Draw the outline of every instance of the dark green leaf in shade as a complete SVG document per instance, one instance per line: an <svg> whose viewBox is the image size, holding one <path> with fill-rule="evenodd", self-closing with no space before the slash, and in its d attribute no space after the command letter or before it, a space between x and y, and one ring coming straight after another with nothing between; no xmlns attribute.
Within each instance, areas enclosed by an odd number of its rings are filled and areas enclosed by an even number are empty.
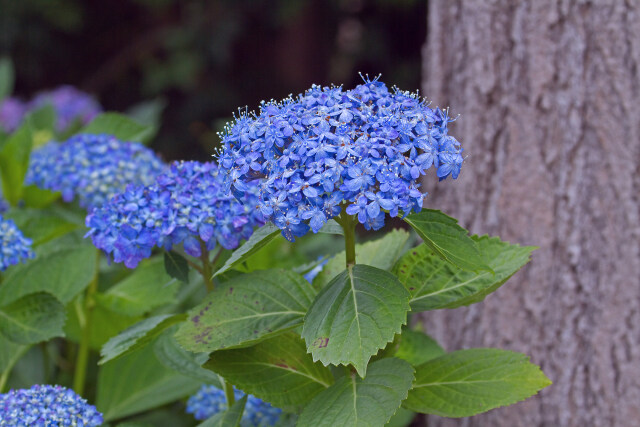
<svg viewBox="0 0 640 427"><path fill-rule="evenodd" d="M414 379L413 370L410 364L405 361L395 358L384 358L369 365L367 376L363 379L352 373L341 378L333 385L316 396L305 408L299 418L298 427L374 426L384 426L392 417L406 397Z"/></svg>
<svg viewBox="0 0 640 427"><path fill-rule="evenodd" d="M85 127L78 133L89 134L105 134L112 135L118 139L124 141L129 141L143 143L148 143L155 132L152 126L143 125L128 117L114 112L107 112L98 115Z"/></svg>
<svg viewBox="0 0 640 427"><path fill-rule="evenodd" d="M472 236L472 240L480 251L487 265L492 269L494 273L486 271L476 273L459 269L441 259L432 252L430 247L422 245L410 251L402 257L395 267L396 274L412 295L411 300L412 311L421 311L448 308L455 308L482 301L489 294L497 289L530 260L530 254L536 247L515 245L503 242L498 238Z"/></svg>
<svg viewBox="0 0 640 427"><path fill-rule="evenodd" d="M2 57L0 60L0 102L4 98L10 96L13 90L15 78L14 70L12 62L10 58L6 57Z"/></svg>
<svg viewBox="0 0 640 427"><path fill-rule="evenodd" d="M468 235L468 231L458 225L457 220L448 216L441 212L436 210L425 209L420 212L408 215L405 220L418 234L431 249L435 253L443 259L464 270L475 271L492 271L486 264L474 242Z"/></svg>
<svg viewBox="0 0 640 427"><path fill-rule="evenodd" d="M30 121L28 117L18 129L0 144L0 178L3 197L14 207L22 197L24 178L26 174L28 166L30 153L32 148L33 136Z"/></svg>
<svg viewBox="0 0 640 427"><path fill-rule="evenodd" d="M164 264L166 273L170 276L179 280L184 283L188 283L189 279L189 266L187 260L181 255L173 251L166 251L164 254Z"/></svg>
<svg viewBox="0 0 640 427"><path fill-rule="evenodd" d="M432 338L426 334L420 331L410 329L405 327L402 331L397 349L395 353L395 357L405 360L414 366L420 365L432 359L445 354L444 349Z"/></svg>
<svg viewBox="0 0 640 427"><path fill-rule="evenodd" d="M394 338L406 321L409 308L409 293L393 274L371 266L356 264L337 276L322 289L311 306L304 320L302 335L306 342L308 351L313 355L314 360L319 360L324 364L334 364L353 365L361 376L364 377L369 359Z"/></svg>
<svg viewBox="0 0 640 427"><path fill-rule="evenodd" d="M230 409L216 414L198 425L197 427L236 427L240 426L240 423L248 397L247 394L233 404Z"/></svg>
<svg viewBox="0 0 640 427"><path fill-rule="evenodd" d="M171 303L174 299L179 287L178 282L165 272L165 265L162 257L145 260L128 276L102 294L98 294L96 298L106 307L112 311L130 316L135 316L147 313L153 309Z"/></svg>
<svg viewBox="0 0 640 427"><path fill-rule="evenodd" d="M175 315L160 315L147 318L133 325L118 335L112 338L102 347L101 352L102 357L98 363L103 364L111 360L121 357L147 345L166 329L173 325L183 321L187 318L185 314L177 314Z"/></svg>
<svg viewBox="0 0 640 427"><path fill-rule="evenodd" d="M252 272L235 277L223 283L207 296L203 302L188 313L188 321L183 324L176 334L177 341L185 349L195 352L211 352L222 349L247 346L301 325L305 314L315 295L312 286L300 275L287 270L273 269Z"/></svg>
<svg viewBox="0 0 640 427"><path fill-rule="evenodd" d="M22 344L33 344L53 338L64 336L63 328L65 320L65 310L61 302L52 295L44 292L38 292L20 298L7 305L0 307L0 333L6 338L15 343Z"/></svg>
<svg viewBox="0 0 640 427"><path fill-rule="evenodd" d="M208 360L209 355L205 353L201 353L197 354L186 351L180 347L173 336L176 327L172 327L161 334L153 346L155 354L159 362L166 367L186 376L193 378L205 383L214 385L223 390L223 386L217 374L207 369L205 369L201 366Z"/></svg>
<svg viewBox="0 0 640 427"><path fill-rule="evenodd" d="M359 264L366 264L384 270L391 270L394 265L402 254L409 237L409 233L404 230L396 229L382 236L382 238L361 244L356 244L356 262ZM345 251L342 251L329 260L322 270L314 280L314 287L320 289L345 269Z"/></svg>
<svg viewBox="0 0 640 427"><path fill-rule="evenodd" d="M541 389L552 383L537 366L529 362L529 358L523 354L505 350L480 348L456 351L431 360L416 368L416 379L407 399L402 406L417 412L449 417L467 417L499 407L513 404L534 395Z"/></svg>
<svg viewBox="0 0 640 427"><path fill-rule="evenodd" d="M311 356L307 353L304 341L295 333L289 332L261 342L251 347L233 350L222 350L213 353L208 361L204 366L219 374L237 387L244 391L281 408L306 404L316 395L330 386L333 382L331 371L320 363L314 363Z"/></svg>
<svg viewBox="0 0 640 427"><path fill-rule="evenodd" d="M280 234L280 229L272 224L267 224L256 230L246 242L233 252L230 258L226 262L214 275L215 276L219 275L243 262L256 252L265 246Z"/></svg>
<svg viewBox="0 0 640 427"><path fill-rule="evenodd" d="M98 410L103 413L106 422L111 421L158 407L193 394L200 388L201 382L184 376L172 370L166 368L156 360L152 346L148 346L117 360L114 360L100 367L98 377L96 404Z"/></svg>

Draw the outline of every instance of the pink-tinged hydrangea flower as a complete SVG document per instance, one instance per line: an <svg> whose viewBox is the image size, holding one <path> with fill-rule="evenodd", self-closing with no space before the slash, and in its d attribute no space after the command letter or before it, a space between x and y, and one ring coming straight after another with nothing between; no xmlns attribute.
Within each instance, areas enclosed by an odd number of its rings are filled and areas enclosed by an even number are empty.
<svg viewBox="0 0 640 427"><path fill-rule="evenodd" d="M87 124L98 114L102 111L100 104L90 95L71 86L61 86L53 90L39 93L29 104L29 110L34 110L46 105L52 105L56 114L56 130L63 133L68 127L76 122L83 124Z"/></svg>
<svg viewBox="0 0 640 427"><path fill-rule="evenodd" d="M108 135L79 134L62 143L51 142L32 153L26 179L26 184L34 184L41 188L61 192L64 201L69 202L77 198L81 206L90 209L103 204L116 194L124 190L128 184L147 185L153 183L156 177L164 171L166 167L153 151L138 143L121 141Z"/></svg>
<svg viewBox="0 0 640 427"><path fill-rule="evenodd" d="M27 106L17 98L10 97L0 101L0 129L8 133L13 132L21 123L27 111Z"/></svg>
<svg viewBox="0 0 640 427"><path fill-rule="evenodd" d="M35 385L29 389L12 390L4 394L0 394L0 426L23 427L60 427L73 426L92 427L102 425L103 417L94 406L89 404L74 392L61 386Z"/></svg>
<svg viewBox="0 0 640 427"><path fill-rule="evenodd" d="M158 176L152 186L130 186L122 193L117 195L106 204L94 210L87 216L86 224L91 230L86 234L91 236L94 245L113 257L116 262L124 262L127 267L134 268L141 260L150 256L155 245L169 250L174 245L182 244L186 253L196 257L201 256L201 242L210 251L218 243L227 250L236 248L242 239L248 239L256 226L264 224L260 211L255 208L257 201L257 188L249 186L240 201L225 191L223 184L224 177L214 163L174 162L167 173Z"/></svg>
<svg viewBox="0 0 640 427"><path fill-rule="evenodd" d="M205 420L227 409L227 404L224 392L216 387L211 385L203 385L199 391L194 395L190 397L187 403L187 413L193 414L197 420ZM263 427L275 425L281 416L282 410L274 407L270 404L259 399L252 395L249 395L240 424L243 427L252 427L259 426ZM234 396L236 401L240 399L244 396L243 392L234 388Z"/></svg>
<svg viewBox="0 0 640 427"><path fill-rule="evenodd" d="M24 236L12 220L5 220L0 214L0 271L4 271L9 267L34 257L34 254L31 248L32 241Z"/></svg>
<svg viewBox="0 0 640 427"><path fill-rule="evenodd" d="M262 103L259 113L243 114L227 127L222 136L223 150L217 155L221 169L228 177L228 184L234 194L242 194L250 181L259 180L259 207L266 218L280 228L287 239L292 240L307 233L310 227L315 234L331 218L339 214L344 208L368 229L379 229L384 225L386 212L392 217L421 210L425 194L419 190L421 177L431 166L435 167L439 178L458 177L463 160L458 140L448 135L448 125L451 120L441 109L432 109L415 94L398 90L391 91L379 80L367 81L354 89L346 91L339 87L312 86L306 93L278 102Z"/></svg>

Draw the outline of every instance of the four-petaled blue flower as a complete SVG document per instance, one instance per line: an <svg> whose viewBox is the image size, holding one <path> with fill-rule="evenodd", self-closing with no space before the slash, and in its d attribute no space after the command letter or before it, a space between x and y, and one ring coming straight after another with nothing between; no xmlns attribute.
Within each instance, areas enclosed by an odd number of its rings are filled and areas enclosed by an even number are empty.
<svg viewBox="0 0 640 427"><path fill-rule="evenodd" d="M153 151L138 143L121 141L108 135L79 134L62 143L51 142L33 152L25 181L45 189L62 192L63 201L70 202L76 197L79 201L80 205L89 209L102 205L116 194L124 190L128 184L148 185L167 168Z"/></svg>
<svg viewBox="0 0 640 427"><path fill-rule="evenodd" d="M95 209L87 216L86 221L94 245L113 257L116 262L124 262L127 267L134 268L141 260L150 256L155 245L170 250L173 245L183 244L185 252L196 257L201 256L202 244L210 251L218 243L226 249L236 249L242 239L248 239L256 226L264 225L263 216L257 207L257 186L249 184L240 202L225 190L223 183L224 178L215 163L175 162L167 173L160 175L151 186L130 186L122 193L117 195L104 205Z"/></svg>
<svg viewBox="0 0 640 427"><path fill-rule="evenodd" d="M41 385L35 385L28 389L12 390L4 394L0 394L0 426L23 427L53 427L74 426L91 427L100 426L103 422L103 416L94 406L89 404L74 392L61 386Z"/></svg>
<svg viewBox="0 0 640 427"><path fill-rule="evenodd" d="M4 271L10 266L23 262L35 256L31 248L32 241L24 236L12 220L5 220L0 214L0 271Z"/></svg>
<svg viewBox="0 0 640 427"><path fill-rule="evenodd" d="M189 398L186 411L194 416L198 420L205 420L227 409L227 403L224 392L218 388L212 385L203 385L197 393ZM242 418L240 424L243 427L251 427L258 426L262 427L273 426L279 420L282 410L251 395L249 395L247 400ZM236 401L242 398L245 393L234 388L234 396Z"/></svg>
<svg viewBox="0 0 640 427"><path fill-rule="evenodd" d="M227 177L226 183L234 195L242 195L248 182L258 181L260 187L258 207L268 220L277 225L288 240L307 234L310 228L315 234L330 219L345 209L347 214L354 215L368 229L378 229L384 226L386 213L395 216L421 210L425 195L419 189L421 176L433 166L439 179L458 178L463 160L459 143L448 134L448 123L452 121L445 111L431 108L415 94L397 90L391 91L380 81L366 79L365 83L346 91L339 87L313 87L305 93L279 102L262 103L259 113L243 113L221 133L223 148L217 155L220 167Z"/></svg>

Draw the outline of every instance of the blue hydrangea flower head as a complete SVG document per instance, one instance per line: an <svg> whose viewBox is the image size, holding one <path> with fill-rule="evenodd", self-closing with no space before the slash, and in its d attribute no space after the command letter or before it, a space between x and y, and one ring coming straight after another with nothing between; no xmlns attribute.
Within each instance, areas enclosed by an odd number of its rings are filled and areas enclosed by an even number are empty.
<svg viewBox="0 0 640 427"><path fill-rule="evenodd" d="M264 223L261 213L255 207L257 203L257 186L248 185L240 201L227 192L223 184L224 178L215 163L174 162L168 172L159 176L151 186L128 186L124 192L117 195L106 204L94 210L87 216L86 221L94 245L113 257L116 262L124 262L127 267L134 268L141 260L150 256L155 245L170 250L173 245L183 244L185 252L199 258L203 245L210 251L218 243L226 249L233 249L239 246L241 240L249 238L255 227Z"/></svg>
<svg viewBox="0 0 640 427"><path fill-rule="evenodd" d="M95 406L89 404L74 392L61 386L41 385L35 385L28 389L12 390L4 394L0 394L0 426L23 427L52 427L73 426L92 427L102 425L104 416L96 410Z"/></svg>
<svg viewBox="0 0 640 427"><path fill-rule="evenodd" d="M34 110L46 105L52 105L56 114L56 129L59 133L65 131L68 127L76 122L83 124L87 124L98 114L102 111L100 104L90 95L71 86L65 85L52 90L38 94L29 104L29 111Z"/></svg>
<svg viewBox="0 0 640 427"><path fill-rule="evenodd" d="M147 185L153 183L155 177L165 170L165 165L151 150L138 143L121 141L112 136L106 135L79 134L62 143L50 142L32 153L25 183L36 185L41 188L61 192L64 201L69 202L77 198L81 206L90 209L103 204L113 196L125 189L128 184Z"/></svg>
<svg viewBox="0 0 640 427"><path fill-rule="evenodd" d="M27 107L23 102L16 98L12 97L8 97L1 101L0 102L0 129L8 133L13 132L21 123L27 111Z"/></svg>
<svg viewBox="0 0 640 427"><path fill-rule="evenodd" d="M224 392L216 387L211 385L203 385L199 391L194 395L190 397L187 403L187 413L193 414L197 420L205 420L227 409L227 404ZM273 426L279 420L282 410L274 407L270 404L259 399L249 394L241 422L241 427L251 427L258 426L262 427ZM234 394L236 402L244 396L243 392L234 388Z"/></svg>
<svg viewBox="0 0 640 427"><path fill-rule="evenodd" d="M228 177L227 183L234 194L243 194L246 184L258 179L260 188L258 207L267 219L279 227L286 238L292 241L312 230L315 234L329 219L343 212L354 216L368 229L379 229L385 224L385 215L395 216L421 210L425 194L419 190L421 177L433 166L439 179L458 178L463 160L459 142L448 134L448 123L452 121L444 110L430 108L418 95L396 89L391 91L380 80L367 80L352 90L333 87L312 86L306 93L280 101L263 103L258 113L243 113L221 133L223 148L218 154L220 167Z"/></svg>
<svg viewBox="0 0 640 427"><path fill-rule="evenodd" d="M5 220L0 214L0 271L5 271L8 267L25 261L35 256L31 248L32 241L24 236L12 220Z"/></svg>

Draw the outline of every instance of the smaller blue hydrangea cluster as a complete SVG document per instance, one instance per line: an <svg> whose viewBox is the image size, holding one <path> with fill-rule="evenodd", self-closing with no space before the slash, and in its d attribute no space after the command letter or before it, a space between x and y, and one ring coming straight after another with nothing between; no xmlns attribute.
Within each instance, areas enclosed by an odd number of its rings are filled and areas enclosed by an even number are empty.
<svg viewBox="0 0 640 427"><path fill-rule="evenodd" d="M100 104L90 95L71 86L64 85L52 90L38 94L28 105L28 110L32 111L47 105L52 105L56 114L56 131L63 132L76 122L83 125L88 123L98 114L102 111Z"/></svg>
<svg viewBox="0 0 640 427"><path fill-rule="evenodd" d="M21 123L27 111L27 107L23 102L16 98L12 97L8 97L1 101L0 102L0 129L7 133L13 132Z"/></svg>
<svg viewBox="0 0 640 427"><path fill-rule="evenodd" d="M25 261L35 256L31 248L32 241L24 236L12 220L5 220L0 214L0 271L5 271L8 267Z"/></svg>
<svg viewBox="0 0 640 427"><path fill-rule="evenodd" d="M194 395L190 397L187 403L187 413L193 414L197 420L205 420L227 409L227 404L224 392L218 388L212 385L203 385L199 391ZM250 427L261 426L259 427L273 426L279 420L282 410L251 395L249 395L247 401L241 422L241 427ZM236 401L242 398L246 394L239 390L234 389L234 393Z"/></svg>
<svg viewBox="0 0 640 427"><path fill-rule="evenodd" d="M98 426L103 423L103 417L94 406L89 404L74 392L61 386L41 385L35 385L29 389L12 390L5 394L0 394L0 426L23 427L59 427L68 426L91 427Z"/></svg>
<svg viewBox="0 0 640 427"><path fill-rule="evenodd" d="M384 225L386 212L392 217L421 210L425 195L419 189L419 179L433 165L439 178L458 177L463 160L461 147L456 139L448 135L448 123L452 121L445 111L431 108L415 94L398 90L391 91L379 80L368 80L354 89L346 91L339 87L313 87L305 93L283 101L263 103L259 113L243 113L221 133L223 148L218 156L221 167L229 177L229 184L235 194L242 194L248 182L260 180L259 207L267 220L271 221L283 231L283 235L290 241L307 233L310 227L315 234L329 220L345 210L348 215L355 215L364 228L377 230Z"/></svg>
<svg viewBox="0 0 640 427"><path fill-rule="evenodd" d="M201 242L211 251L217 243L228 250L239 246L241 240L249 238L255 227L265 224L260 211L255 208L257 201L257 188L248 187L240 202L224 190L223 177L215 163L174 162L167 173L159 176L152 186L130 186L103 206L93 211L85 219L94 245L113 257L116 262L124 262L127 267L134 268L139 261L150 256L153 248L157 246L170 250L173 245L183 244L185 252L196 257L201 256Z"/></svg>
<svg viewBox="0 0 640 427"><path fill-rule="evenodd" d="M79 134L62 143L51 142L33 152L25 181L44 189L61 192L64 201L69 202L77 198L81 206L90 209L102 205L116 194L124 190L128 184L149 185L167 168L163 162L149 149L138 143L121 141L112 136L106 135Z"/></svg>

